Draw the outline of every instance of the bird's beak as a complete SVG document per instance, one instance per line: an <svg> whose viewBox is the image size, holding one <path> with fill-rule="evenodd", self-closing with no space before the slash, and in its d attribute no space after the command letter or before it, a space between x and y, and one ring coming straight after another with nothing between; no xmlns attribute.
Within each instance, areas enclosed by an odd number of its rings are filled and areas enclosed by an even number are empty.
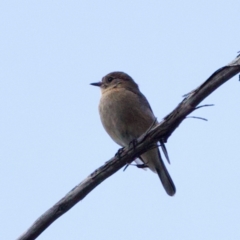
<svg viewBox="0 0 240 240"><path fill-rule="evenodd" d="M90 83L90 85L101 87L102 83L103 82L98 82L94 83Z"/></svg>

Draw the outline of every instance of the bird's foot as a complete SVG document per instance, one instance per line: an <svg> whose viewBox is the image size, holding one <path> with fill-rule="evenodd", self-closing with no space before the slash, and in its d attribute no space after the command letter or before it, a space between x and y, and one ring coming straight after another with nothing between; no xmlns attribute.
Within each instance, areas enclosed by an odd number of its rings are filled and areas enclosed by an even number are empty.
<svg viewBox="0 0 240 240"><path fill-rule="evenodd" d="M143 163L144 164L132 164L128 163L128 165L127 163L123 170L124 172L128 167L128 166L132 165L130 166L136 166L138 168L145 169L143 168L148 168L148 166L147 165Z"/></svg>
<svg viewBox="0 0 240 240"><path fill-rule="evenodd" d="M135 148L136 147L138 143L137 139L132 139L134 140L130 141L129 146L131 149L131 146L134 150Z"/></svg>
<svg viewBox="0 0 240 240"><path fill-rule="evenodd" d="M148 164L147 166L144 162L143 164L136 164L136 167L141 168L148 168Z"/></svg>
<svg viewBox="0 0 240 240"><path fill-rule="evenodd" d="M118 148L117 154L116 152L115 157L118 157L120 160L121 156L121 155L124 151L124 147L119 149Z"/></svg>

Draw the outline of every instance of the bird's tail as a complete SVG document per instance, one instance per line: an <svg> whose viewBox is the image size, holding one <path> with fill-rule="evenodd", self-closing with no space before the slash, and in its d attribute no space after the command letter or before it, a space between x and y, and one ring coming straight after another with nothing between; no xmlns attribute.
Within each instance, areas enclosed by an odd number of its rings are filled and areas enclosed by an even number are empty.
<svg viewBox="0 0 240 240"><path fill-rule="evenodd" d="M168 195L172 196L175 194L176 190L175 186L172 179L171 178L170 174L169 174L163 161L158 148L157 148L150 150L145 153L142 155L141 156L142 160L146 163L151 170L157 173L161 181L164 188Z"/></svg>
<svg viewBox="0 0 240 240"><path fill-rule="evenodd" d="M161 157L160 154L159 150L158 150L160 158L160 166L158 167L156 167L156 171L161 181L164 188L168 195L172 196L176 193L176 189L172 179L171 178L170 174L169 174Z"/></svg>

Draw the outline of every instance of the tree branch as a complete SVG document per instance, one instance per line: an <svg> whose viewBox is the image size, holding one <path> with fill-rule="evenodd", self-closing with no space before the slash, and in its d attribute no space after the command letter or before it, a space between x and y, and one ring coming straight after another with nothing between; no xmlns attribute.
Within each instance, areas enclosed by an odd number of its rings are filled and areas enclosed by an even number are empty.
<svg viewBox="0 0 240 240"><path fill-rule="evenodd" d="M186 117L190 113L197 109L198 104L220 86L235 75L240 72L240 55L229 64L213 73L204 83L194 90L184 96L183 101L168 115L157 125L145 133L137 139L137 144L135 145L124 148L119 157L119 155L112 158L102 166L97 169L84 180L74 188L64 197L52 207L36 220L33 224L23 235L18 238L18 240L30 240L35 239L49 226L58 218L65 213L81 200L97 186L102 182L120 169L125 165L132 162L137 156L139 156L150 148L154 146L154 143L159 141L163 143L168 141L167 140L173 132Z"/></svg>

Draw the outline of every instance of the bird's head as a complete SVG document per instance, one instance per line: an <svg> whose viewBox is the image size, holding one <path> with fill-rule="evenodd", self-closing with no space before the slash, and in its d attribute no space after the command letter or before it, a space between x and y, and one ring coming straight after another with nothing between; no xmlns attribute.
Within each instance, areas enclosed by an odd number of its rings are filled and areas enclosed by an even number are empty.
<svg viewBox="0 0 240 240"><path fill-rule="evenodd" d="M118 88L131 88L138 89L138 86L131 77L127 74L123 72L111 72L102 78L102 81L94 83L91 83L91 85L100 87L102 92L103 93L111 89Z"/></svg>

